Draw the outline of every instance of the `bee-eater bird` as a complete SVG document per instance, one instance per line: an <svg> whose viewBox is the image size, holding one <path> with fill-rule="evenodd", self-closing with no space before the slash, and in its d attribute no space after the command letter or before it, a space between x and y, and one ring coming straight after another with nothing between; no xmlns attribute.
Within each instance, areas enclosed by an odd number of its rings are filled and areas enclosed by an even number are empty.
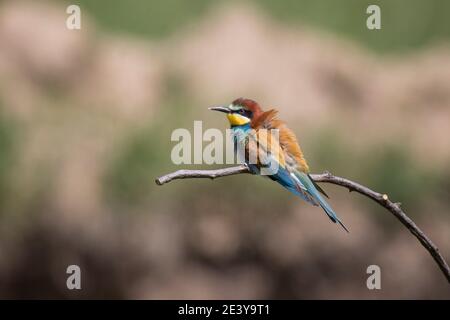
<svg viewBox="0 0 450 320"><path fill-rule="evenodd" d="M226 106L211 107L210 110L225 112L230 123L235 146L235 150L242 150L245 154L241 156L252 173L259 174L267 162L257 158L257 161L249 161L249 154L255 152L258 156L261 154L254 150L255 148L263 148L271 161L275 161L277 165L277 170L272 174L267 175L270 179L279 183L285 188L296 195L315 206L320 206L334 223L339 223L348 233L348 230L338 217L332 208L324 199L322 195L328 197L321 187L314 182L309 174L309 168L302 151L292 130L287 127L285 123L277 118L278 111L272 109L264 112L256 101L249 99L240 98L233 101L230 105ZM265 134L266 139L262 138L262 133L267 132L274 129L278 129L278 139L269 138L272 136Z"/></svg>

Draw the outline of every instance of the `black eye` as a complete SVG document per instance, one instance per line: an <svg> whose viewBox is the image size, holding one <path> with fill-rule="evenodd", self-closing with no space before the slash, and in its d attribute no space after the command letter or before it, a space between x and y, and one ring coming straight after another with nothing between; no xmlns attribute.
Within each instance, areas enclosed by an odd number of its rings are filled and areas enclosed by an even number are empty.
<svg viewBox="0 0 450 320"><path fill-rule="evenodd" d="M238 112L239 114L244 115L245 114L245 110L244 109L240 109Z"/></svg>

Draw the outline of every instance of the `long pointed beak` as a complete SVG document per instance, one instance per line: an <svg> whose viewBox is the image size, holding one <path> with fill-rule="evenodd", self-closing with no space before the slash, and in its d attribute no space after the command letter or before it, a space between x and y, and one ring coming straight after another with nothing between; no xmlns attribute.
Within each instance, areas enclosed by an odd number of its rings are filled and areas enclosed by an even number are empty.
<svg viewBox="0 0 450 320"><path fill-rule="evenodd" d="M222 112L226 113L230 113L230 109L224 106L215 106L217 107L213 107L207 108L210 110Z"/></svg>

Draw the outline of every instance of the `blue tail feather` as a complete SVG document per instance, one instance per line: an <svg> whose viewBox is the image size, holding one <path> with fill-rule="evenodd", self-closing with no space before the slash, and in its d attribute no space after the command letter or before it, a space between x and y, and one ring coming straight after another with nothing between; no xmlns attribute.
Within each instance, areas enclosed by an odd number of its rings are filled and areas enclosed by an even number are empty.
<svg viewBox="0 0 450 320"><path fill-rule="evenodd" d="M267 176L271 179L279 183L288 190L296 195L300 197L304 200L314 205L318 205L324 210L327 215L334 223L338 223L342 226L344 230L349 231L344 224L340 220L337 215L331 207L324 199L308 175L302 172L297 171L294 173L295 177L292 177L289 171L284 168L280 167L276 175Z"/></svg>
<svg viewBox="0 0 450 320"><path fill-rule="evenodd" d="M338 223L342 226L345 231L350 232L338 217L337 215L328 203L324 199L320 193L315 186L312 180L306 173L296 172L296 175L304 186L305 186L308 192L318 203L328 216L334 223Z"/></svg>
<svg viewBox="0 0 450 320"><path fill-rule="evenodd" d="M307 202L308 202L313 205L317 205L317 203L310 198L306 197L304 193L300 192L298 184L294 181L290 174L285 168L279 167L278 172L274 175L267 176L271 179L277 182L294 194L300 197Z"/></svg>

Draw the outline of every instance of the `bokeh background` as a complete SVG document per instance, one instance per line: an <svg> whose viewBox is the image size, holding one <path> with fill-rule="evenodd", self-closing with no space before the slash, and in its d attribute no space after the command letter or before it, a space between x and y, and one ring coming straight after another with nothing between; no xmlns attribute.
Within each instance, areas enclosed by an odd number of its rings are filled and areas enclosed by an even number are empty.
<svg viewBox="0 0 450 320"><path fill-rule="evenodd" d="M307 205L267 179L243 175L214 180L184 180L156 187L154 177L180 168L170 161L171 133L175 128L193 128L193 120L203 120L204 128L227 128L225 118L208 111L206 107L228 102L240 96L251 97L267 107L277 107L298 136L313 172L329 171L360 182L402 203L405 210L439 247L446 258L450 260L450 2L446 0L364 0L162 1L133 0L129 1L0 1L0 298L236 298L367 298L450 298L449 285L424 247L388 212L360 196L331 185L324 185L331 197L330 201L352 232L348 234L329 222L320 209ZM81 5L82 27L78 32L65 29L67 5ZM367 5L379 4L382 11L382 30L370 31L366 28ZM366 286L366 268L373 263L382 267L382 289L370 291ZM75 263L82 269L82 291L66 289L66 268Z"/></svg>

